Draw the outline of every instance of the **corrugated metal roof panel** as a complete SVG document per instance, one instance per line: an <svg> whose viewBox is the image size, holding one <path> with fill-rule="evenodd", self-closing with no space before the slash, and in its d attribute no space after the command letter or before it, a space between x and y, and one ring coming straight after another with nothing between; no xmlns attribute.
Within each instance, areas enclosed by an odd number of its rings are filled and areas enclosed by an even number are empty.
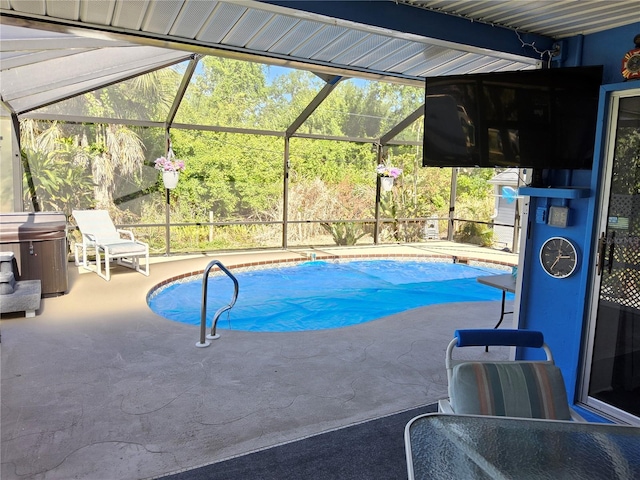
<svg viewBox="0 0 640 480"><path fill-rule="evenodd" d="M166 0L162 2L156 2L150 5L146 12L144 20L142 24L142 29L153 33L166 34L169 32L179 13L183 4L182 0Z"/></svg>
<svg viewBox="0 0 640 480"><path fill-rule="evenodd" d="M253 36L257 35L260 31L269 21L274 16L270 13L253 9L248 9L243 15L235 24L226 37L221 42L229 45L240 46L245 46Z"/></svg>
<svg viewBox="0 0 640 480"><path fill-rule="evenodd" d="M196 38L202 28L208 20L218 2L212 1L210 2L190 2L185 4L175 20L170 31L171 35L184 38Z"/></svg>
<svg viewBox="0 0 640 480"><path fill-rule="evenodd" d="M330 62L345 52L350 50L359 43L369 36L367 33L355 30L346 30L343 35L342 35L322 49L316 56L317 59Z"/></svg>
<svg viewBox="0 0 640 480"><path fill-rule="evenodd" d="M531 0L527 1L505 0L396 0L400 3L458 16L513 29L550 36L558 39L578 35L584 35L640 21L640 0Z"/></svg>
<svg viewBox="0 0 640 480"><path fill-rule="evenodd" d="M390 41L389 39L381 36L369 34L359 43L354 45L350 48L344 50L341 54L334 58L334 61L338 64L361 65L360 60L367 55L375 51L384 44Z"/></svg>
<svg viewBox="0 0 640 480"><path fill-rule="evenodd" d="M113 17L111 21L111 25L125 29L140 30L146 10L144 2L117 2L114 11ZM106 21L105 24L110 25Z"/></svg>
<svg viewBox="0 0 640 480"><path fill-rule="evenodd" d="M377 61L374 62L369 66L377 70L396 72L401 72L402 70L400 66L406 59L417 55L421 55L424 50L424 45L406 41L397 41L402 45L400 49L395 50L394 55L389 55Z"/></svg>
<svg viewBox="0 0 640 480"><path fill-rule="evenodd" d="M90 23L104 23L109 21L113 15L115 7L115 2L111 1L106 1L104 2L94 2L93 4L83 3L81 5L79 20Z"/></svg>
<svg viewBox="0 0 640 480"><path fill-rule="evenodd" d="M218 44L229 32L234 25L242 16L246 12L246 8L241 5L224 2L219 2L208 21L202 28L196 38L200 41L213 44Z"/></svg>
<svg viewBox="0 0 640 480"><path fill-rule="evenodd" d="M304 20L297 23L277 41L270 50L268 51L285 55L290 55L293 50L299 46L317 32L322 29L323 25L313 22Z"/></svg>
<svg viewBox="0 0 640 480"><path fill-rule="evenodd" d="M265 51L271 51L275 43L291 30L298 22L298 20L290 17L278 16L272 16L269 21L246 45L250 50Z"/></svg>

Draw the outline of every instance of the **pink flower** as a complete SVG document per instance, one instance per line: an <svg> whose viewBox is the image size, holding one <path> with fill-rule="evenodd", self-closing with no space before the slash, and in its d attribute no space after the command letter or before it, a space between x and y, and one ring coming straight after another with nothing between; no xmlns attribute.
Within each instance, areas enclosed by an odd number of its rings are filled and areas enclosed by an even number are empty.
<svg viewBox="0 0 640 480"><path fill-rule="evenodd" d="M379 176L397 178L402 174L402 169L395 167L389 166L383 165L385 164L381 164L376 167L376 172Z"/></svg>
<svg viewBox="0 0 640 480"><path fill-rule="evenodd" d="M185 169L185 164L182 160L176 159L171 149L167 158L163 156L156 159L154 163L154 168L158 170L165 171L173 171L177 172L181 171Z"/></svg>

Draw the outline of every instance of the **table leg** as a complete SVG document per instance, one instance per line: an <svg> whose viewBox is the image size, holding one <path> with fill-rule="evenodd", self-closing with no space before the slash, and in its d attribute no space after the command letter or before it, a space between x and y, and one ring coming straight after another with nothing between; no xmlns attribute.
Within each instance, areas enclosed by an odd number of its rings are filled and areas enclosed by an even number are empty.
<svg viewBox="0 0 640 480"><path fill-rule="evenodd" d="M494 327L494 329L497 329L501 324L504 318L505 312L506 291L502 290L501 311L500 319Z"/></svg>
<svg viewBox="0 0 640 480"><path fill-rule="evenodd" d="M506 290L502 290L501 311L500 317L498 322L497 323L494 327L494 329L497 329L501 324L504 318L505 314L510 314L514 311L508 312L505 311L506 295ZM485 348L485 352L488 352L489 348L487 345Z"/></svg>

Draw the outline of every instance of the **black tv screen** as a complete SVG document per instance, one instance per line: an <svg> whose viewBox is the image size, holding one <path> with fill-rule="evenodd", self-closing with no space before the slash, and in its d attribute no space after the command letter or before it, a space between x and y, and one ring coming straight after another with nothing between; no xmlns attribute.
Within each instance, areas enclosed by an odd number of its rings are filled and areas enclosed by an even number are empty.
<svg viewBox="0 0 640 480"><path fill-rule="evenodd" d="M423 166L456 167L512 167L542 169L590 169L592 165L599 93L602 80L602 66L590 67L577 67L436 77L426 78L424 126Z"/></svg>

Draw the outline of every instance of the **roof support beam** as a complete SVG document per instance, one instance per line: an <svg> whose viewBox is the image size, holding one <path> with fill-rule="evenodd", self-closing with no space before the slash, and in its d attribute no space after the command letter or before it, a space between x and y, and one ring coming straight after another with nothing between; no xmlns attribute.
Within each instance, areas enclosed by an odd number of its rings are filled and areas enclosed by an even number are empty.
<svg viewBox="0 0 640 480"><path fill-rule="evenodd" d="M340 76L335 76L331 81L327 82L323 88L292 123L286 131L286 137L288 138L292 136L334 89L343 78Z"/></svg>
<svg viewBox="0 0 640 480"><path fill-rule="evenodd" d="M169 111L166 122L167 131L171 126L177 113L179 107L192 78L199 61L204 55L194 54L189 62L175 96L174 101Z"/></svg>
<svg viewBox="0 0 640 480"><path fill-rule="evenodd" d="M423 104L408 116L396 125L384 135L380 137L380 145L386 145L392 139L422 116L424 115L424 109L425 105Z"/></svg>

